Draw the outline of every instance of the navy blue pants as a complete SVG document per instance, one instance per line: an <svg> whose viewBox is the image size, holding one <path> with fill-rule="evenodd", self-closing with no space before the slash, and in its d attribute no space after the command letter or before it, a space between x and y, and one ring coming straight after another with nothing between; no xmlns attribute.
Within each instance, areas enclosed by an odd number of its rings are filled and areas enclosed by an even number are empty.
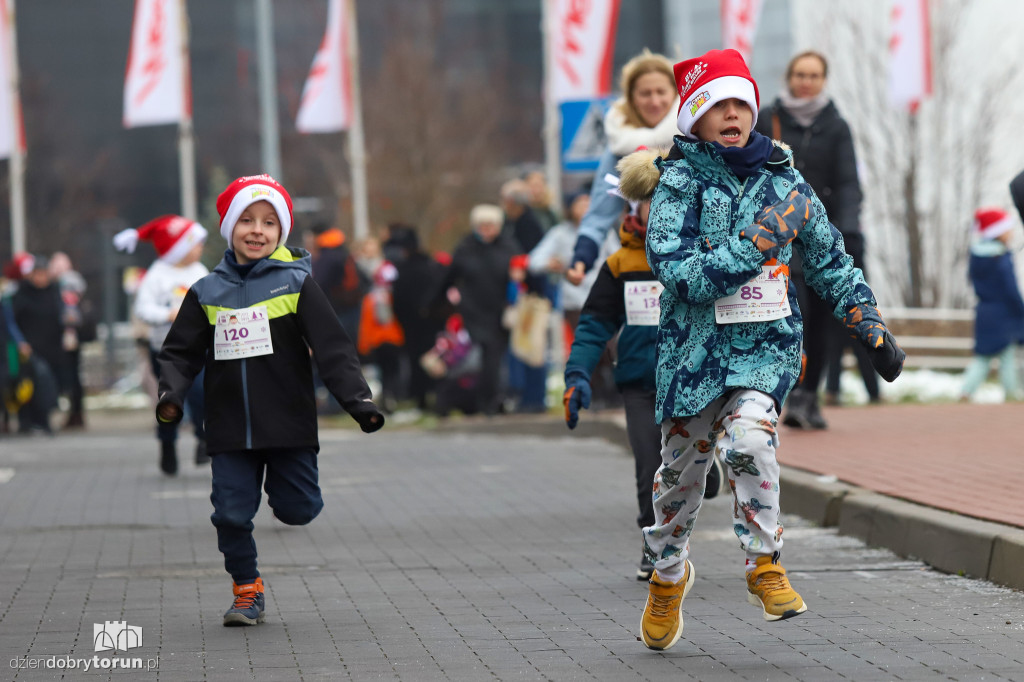
<svg viewBox="0 0 1024 682"><path fill-rule="evenodd" d="M211 499L214 509L211 520L217 531L219 550L224 554L225 568L236 584L252 583L259 576L252 521L258 510L261 498L261 487L266 491L269 504L276 518L288 525L305 525L314 519L324 507L318 481L317 450L311 449L275 449L226 452L212 455L212 490Z"/></svg>

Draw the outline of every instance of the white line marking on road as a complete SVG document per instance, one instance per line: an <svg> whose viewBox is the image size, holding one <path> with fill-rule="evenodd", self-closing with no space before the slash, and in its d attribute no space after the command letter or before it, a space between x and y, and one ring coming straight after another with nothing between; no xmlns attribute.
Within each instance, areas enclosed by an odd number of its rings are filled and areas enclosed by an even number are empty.
<svg viewBox="0 0 1024 682"><path fill-rule="evenodd" d="M0 468L0 484L6 483L12 479L15 474L15 470L12 468Z"/></svg>

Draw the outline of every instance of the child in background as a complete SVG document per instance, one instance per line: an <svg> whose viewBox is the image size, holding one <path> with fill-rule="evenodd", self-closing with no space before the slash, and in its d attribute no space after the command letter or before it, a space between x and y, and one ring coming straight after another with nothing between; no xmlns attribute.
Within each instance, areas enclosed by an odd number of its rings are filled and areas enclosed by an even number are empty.
<svg viewBox="0 0 1024 682"><path fill-rule="evenodd" d="M644 250L651 196L658 182L659 172L653 162L659 152L644 150L623 157L616 165L622 176L616 192L629 202L630 209L619 230L621 248L610 255L600 268L584 305L566 365L564 403L567 426L572 430L577 425L579 409L589 407L591 395L590 378L599 362L607 342L618 333L618 355L615 367L615 382L623 396L627 433L635 462L635 475L639 513L637 521L639 528L651 526L655 520L651 489L655 473L661 464L661 427L654 419L655 401L655 361L659 311L658 300L662 286L653 277ZM713 460L705 481L704 499L710 499L718 494L723 478L720 464L711 453L706 456ZM655 568L645 552L636 574L638 580L649 580Z"/></svg>
<svg viewBox="0 0 1024 682"><path fill-rule="evenodd" d="M681 102L677 122L680 131L667 158L657 161L662 174L652 200L646 244L651 269L664 287L658 336L656 419L662 426L662 465L654 481L655 524L644 529L647 555L655 565L642 622L642 639L648 648L663 650L675 645L683 630L682 601L695 582L688 542L701 505L704 480L712 461L706 453L717 450L726 463L734 500L735 532L746 555L746 597L770 621L791 617L807 610L803 599L790 585L780 561L783 528L780 522L779 467L776 459L778 410L798 380L801 362L802 325L794 287L789 286L787 265L795 250L803 256L805 280L867 348L873 365L888 382L899 376L905 356L880 318L871 290L843 248L842 235L829 223L822 204L793 165L791 152L754 131L759 102L757 88L742 57L734 50L714 50L674 66Z"/></svg>
<svg viewBox="0 0 1024 682"><path fill-rule="evenodd" d="M988 375L992 359L998 358L1000 380L1005 392L1006 400L1022 400L1015 355L1018 346L1024 342L1024 301L1019 290L1009 245L1013 237L1014 223L1006 212L997 208L985 208L976 210L973 226L974 238L970 247L969 275L978 299L976 308L974 357L964 373L960 400L966 403Z"/></svg>
<svg viewBox="0 0 1024 682"><path fill-rule="evenodd" d="M199 223L177 215L163 215L136 229L127 229L114 236L114 244L120 250L133 253L140 239L152 242L158 255L157 260L148 268L139 285L133 308L135 317L149 326L149 357L155 378L160 378L157 356L189 288L197 281L210 273L200 260L208 233ZM194 459L197 466L209 463L204 425L205 412L204 408L202 371L185 396L185 400L197 442ZM177 422L157 422L157 435L160 445L159 467L164 474L172 476L178 472L179 465L176 444L179 426Z"/></svg>
<svg viewBox="0 0 1024 682"><path fill-rule="evenodd" d="M214 272L191 286L159 354L160 379L157 418L162 422L180 421L184 398L198 373L206 367L207 447L212 459L212 519L228 573L232 576L235 601L222 620L225 626L254 625L264 620L264 586L258 570L252 523L265 485L269 504L277 518L288 525L305 525L318 515L323 506L317 470L318 434L310 349L324 384L367 433L381 429L385 419L370 398L370 391L360 371L356 351L319 286L312 279L309 253L285 246L293 221L291 197L272 177L266 174L235 179L217 199L221 233L230 246Z"/></svg>

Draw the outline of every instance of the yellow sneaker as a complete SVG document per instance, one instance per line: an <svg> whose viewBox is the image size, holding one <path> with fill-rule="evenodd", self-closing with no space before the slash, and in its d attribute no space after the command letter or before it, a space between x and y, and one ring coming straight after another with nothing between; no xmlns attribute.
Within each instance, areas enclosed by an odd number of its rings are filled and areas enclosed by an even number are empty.
<svg viewBox="0 0 1024 682"><path fill-rule="evenodd" d="M677 642L683 630L683 620L681 608L682 602L693 585L695 576L691 561L687 560L683 578L677 583L662 582L655 570L649 582L649 595L642 619L641 628L643 642L649 649L666 650Z"/></svg>
<svg viewBox="0 0 1024 682"><path fill-rule="evenodd" d="M764 620L772 621L788 618L805 612L807 607L800 595L792 588L786 576L786 571L778 562L778 552L773 556L761 556L756 561L756 568L746 573L748 592L748 602L753 605L762 607Z"/></svg>

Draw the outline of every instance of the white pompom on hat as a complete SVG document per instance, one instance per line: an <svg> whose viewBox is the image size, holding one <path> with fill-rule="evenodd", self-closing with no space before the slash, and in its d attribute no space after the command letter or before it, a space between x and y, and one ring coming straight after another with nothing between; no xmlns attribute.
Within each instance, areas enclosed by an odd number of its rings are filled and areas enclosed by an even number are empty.
<svg viewBox="0 0 1024 682"><path fill-rule="evenodd" d="M132 228L124 230L114 235L113 240L115 247L122 251L134 252L139 240L151 241L160 260L170 265L174 265L181 261L195 245L203 243L209 234L199 223L177 215L165 215L154 219L136 229Z"/></svg>
<svg viewBox="0 0 1024 682"><path fill-rule="evenodd" d="M293 223L292 200L285 188L267 173L258 175L241 177L230 183L217 199L216 208L221 218L220 232L230 246L233 229L246 208L256 202L266 201L272 205L276 212L281 226L281 234L278 246L286 242Z"/></svg>
<svg viewBox="0 0 1024 682"><path fill-rule="evenodd" d="M748 104L753 114L751 131L758 120L759 96L757 87L742 56L734 49L709 51L700 57L679 62L674 67L675 80L680 97L680 106L677 119L678 128L688 139L697 139L692 133L693 126L716 102L733 98L741 100Z"/></svg>
<svg viewBox="0 0 1024 682"><path fill-rule="evenodd" d="M975 211L974 221L972 226L974 230L980 237L991 239L995 238L1012 230L1014 222L1006 211L998 208L982 208Z"/></svg>

